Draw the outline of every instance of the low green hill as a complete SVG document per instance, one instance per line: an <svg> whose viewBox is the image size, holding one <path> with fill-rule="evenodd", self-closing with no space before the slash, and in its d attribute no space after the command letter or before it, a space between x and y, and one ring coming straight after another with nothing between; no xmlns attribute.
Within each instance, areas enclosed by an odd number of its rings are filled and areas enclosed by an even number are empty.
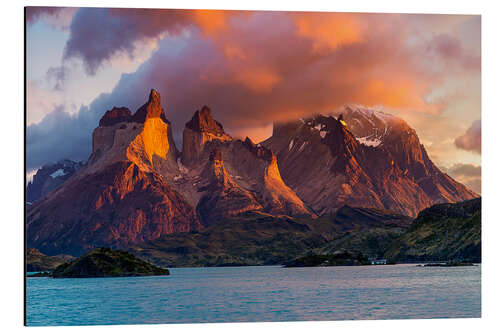
<svg viewBox="0 0 500 333"><path fill-rule="evenodd" d="M353 235L361 234L366 246L378 249L382 243L387 248L386 243L397 237L405 231L412 220L408 217L381 210L349 207L345 206L336 214L315 219L296 219L285 216L275 216L263 213L250 213L219 221L214 225L202 231L169 235L156 240L133 246L130 251L139 257L163 266L174 267L251 265L280 265L338 240L345 240L349 242ZM376 229L375 236L380 242L374 242L371 238L365 241L364 234ZM338 249L347 247L344 241ZM329 252L334 252L338 248L332 248ZM356 240L352 239L352 244L357 244Z"/></svg>
<svg viewBox="0 0 500 333"><path fill-rule="evenodd" d="M476 262L481 262L481 198L471 200L453 204L438 204L422 211L414 221L410 229L392 244L385 255L388 259L399 262L418 261L451 261L462 260Z"/></svg>
<svg viewBox="0 0 500 333"><path fill-rule="evenodd" d="M326 242L326 238L313 230L307 225L285 216L275 216L263 213L250 213L234 218L228 218L200 232L183 233L168 235L156 240L137 245L128 250L139 257L159 265L171 267L226 266L257 265L268 265L277 264L290 259Z"/></svg>

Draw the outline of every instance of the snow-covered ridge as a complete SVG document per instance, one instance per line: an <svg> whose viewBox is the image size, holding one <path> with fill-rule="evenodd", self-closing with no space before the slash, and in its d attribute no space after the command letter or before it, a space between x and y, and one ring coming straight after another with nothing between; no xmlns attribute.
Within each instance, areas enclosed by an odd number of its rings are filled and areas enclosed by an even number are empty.
<svg viewBox="0 0 500 333"><path fill-rule="evenodd" d="M391 133L393 124L400 118L376 108L370 108L360 105L350 104L352 105L344 105L343 109L338 111L338 113L342 113L348 124L352 132L359 142L367 146L376 147L383 143L384 139Z"/></svg>
<svg viewBox="0 0 500 333"><path fill-rule="evenodd" d="M344 109L339 113L348 113L359 114L365 116L367 120L372 120L369 118L377 118L386 123L388 121L392 120L396 120L398 117L395 116L386 112L382 111L382 109L373 108L369 108L361 105L353 104L344 105Z"/></svg>
<svg viewBox="0 0 500 333"><path fill-rule="evenodd" d="M383 144L385 138L392 133L394 124L399 123L400 118L392 114L386 112L380 107L368 107L356 104L345 104L344 106L329 114L337 119L342 114L344 124L361 144L372 147L377 147ZM311 132L325 139L328 134L327 124L325 122L328 117L317 114L310 117L299 118L301 126L308 127ZM303 147L292 139L288 145L288 151L300 147L297 151L302 151Z"/></svg>

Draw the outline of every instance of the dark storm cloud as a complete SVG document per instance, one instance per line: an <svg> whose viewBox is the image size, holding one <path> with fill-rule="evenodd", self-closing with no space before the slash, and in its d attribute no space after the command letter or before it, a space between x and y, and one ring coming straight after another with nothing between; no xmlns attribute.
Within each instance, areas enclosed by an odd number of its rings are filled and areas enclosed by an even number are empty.
<svg viewBox="0 0 500 333"><path fill-rule="evenodd" d="M481 154L481 120L475 120L472 124L463 135L460 136L455 139L455 145L459 148L465 150L471 151Z"/></svg>
<svg viewBox="0 0 500 333"><path fill-rule="evenodd" d="M26 22L30 24L34 22L39 18L46 15L50 16L55 15L56 15L64 8L62 7L26 7Z"/></svg>
<svg viewBox="0 0 500 333"><path fill-rule="evenodd" d="M67 30L74 14L77 10L77 8L71 7L26 7L26 21L29 26L33 24L39 20L42 20L53 27L58 29Z"/></svg>
<svg viewBox="0 0 500 333"><path fill-rule="evenodd" d="M462 43L458 37L447 34L439 34L432 39L429 43L428 47L428 51L434 52L441 57L446 61L456 61L460 63L463 68L479 70L481 65L481 60L480 55L475 55L465 52Z"/></svg>
<svg viewBox="0 0 500 333"><path fill-rule="evenodd" d="M185 27L194 24L193 11L158 9L137 9L81 8L74 16L70 28L70 38L67 43L64 54L64 58L77 57L83 60L88 74L94 74L102 63L111 59L114 54L124 53L132 57L136 46L136 42L149 38L155 38L165 32L172 36L180 34Z"/></svg>
<svg viewBox="0 0 500 333"><path fill-rule="evenodd" d="M82 107L77 114L73 115L64 111L63 107L59 106L51 113L45 116L40 123L28 125L26 135L26 145L27 167L28 172L50 162L54 162L66 158L86 161L91 151L91 134L102 114L108 107L106 102L108 95L102 95L91 103L90 108Z"/></svg>

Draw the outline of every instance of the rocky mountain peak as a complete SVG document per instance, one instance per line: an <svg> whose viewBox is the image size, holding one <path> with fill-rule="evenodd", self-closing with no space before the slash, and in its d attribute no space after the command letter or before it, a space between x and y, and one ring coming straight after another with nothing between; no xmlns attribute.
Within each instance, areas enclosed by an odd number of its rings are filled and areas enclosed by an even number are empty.
<svg viewBox="0 0 500 333"><path fill-rule="evenodd" d="M269 162L273 160L273 154L271 150L259 144L255 144L249 137L245 137L247 138L243 141L243 146L258 157Z"/></svg>
<svg viewBox="0 0 500 333"><path fill-rule="evenodd" d="M151 89L148 100L145 104L140 107L132 117L130 121L132 122L143 123L145 122L147 118L161 118L165 123L169 124L169 122L166 118L161 105L161 98L159 93L155 90Z"/></svg>
<svg viewBox="0 0 500 333"><path fill-rule="evenodd" d="M28 202L32 203L42 198L53 190L60 186L65 182L85 164L79 161L76 162L68 159L64 159L56 163L43 165L40 169L38 169L32 180L28 183L26 193Z"/></svg>
<svg viewBox="0 0 500 333"><path fill-rule="evenodd" d="M201 110L197 110L194 114L191 120L186 124L186 128L190 129L197 132L203 132L212 134L216 136L221 136L225 135L223 127L219 122L213 119L210 108L207 106L203 106Z"/></svg>
<svg viewBox="0 0 500 333"><path fill-rule="evenodd" d="M126 108L114 108L105 113L97 128L93 131L92 142L93 148L86 171L90 173L95 172L105 165L109 165L118 161L131 161L145 172L154 169L177 169L176 161L178 153L174 142L170 123L165 117L161 104L160 94L153 89L150 93L147 102L137 110L136 114L130 115L130 110Z"/></svg>
<svg viewBox="0 0 500 333"><path fill-rule="evenodd" d="M211 111L209 107L203 106L201 110L196 111L190 121L186 123L183 136L182 163L189 166L198 163L203 152L205 144L209 142L224 142L233 140L230 136L225 133L222 125L212 117Z"/></svg>
<svg viewBox="0 0 500 333"><path fill-rule="evenodd" d="M422 209L436 202L455 202L476 197L474 193L444 174L433 164L419 140L415 131L402 119L384 112L359 106L346 106L331 116L317 115L307 119L300 119L275 126L272 137L261 143L277 155L280 172L284 180L299 196L318 213L334 212L345 204L354 204L360 206L393 210L412 216Z"/></svg>

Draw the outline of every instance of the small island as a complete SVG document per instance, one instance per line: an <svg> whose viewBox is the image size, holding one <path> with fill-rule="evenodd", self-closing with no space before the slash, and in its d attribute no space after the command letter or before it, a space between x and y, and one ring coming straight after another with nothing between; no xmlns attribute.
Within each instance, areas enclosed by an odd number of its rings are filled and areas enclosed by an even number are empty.
<svg viewBox="0 0 500 333"><path fill-rule="evenodd" d="M137 258L133 255L125 251L119 250L112 250L108 248L98 248L93 250L73 261L62 264L49 273L44 272L32 275L30 277L76 278L107 277L124 277L147 276L170 275L168 269L158 267Z"/></svg>
<svg viewBox="0 0 500 333"><path fill-rule="evenodd" d="M340 250L330 254L317 254L311 253L304 256L285 263L283 266L288 268L293 267L314 267L337 266L353 266L370 265L372 261L369 261L367 257L360 252L353 252L345 250Z"/></svg>

